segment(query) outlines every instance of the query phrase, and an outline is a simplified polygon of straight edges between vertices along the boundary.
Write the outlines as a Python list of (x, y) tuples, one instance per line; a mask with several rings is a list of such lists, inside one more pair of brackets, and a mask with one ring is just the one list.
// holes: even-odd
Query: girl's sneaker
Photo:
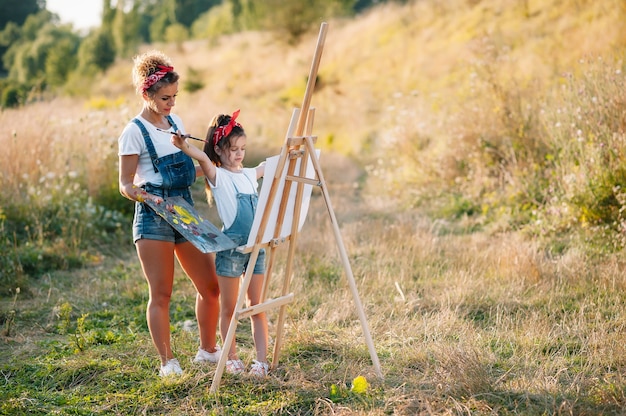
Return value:
[(253, 363), (250, 370), (250, 375), (255, 376), (253, 377), (263, 378), (267, 376), (268, 374), (269, 368), (268, 363), (255, 360), (253, 360)]
[(173, 358), (173, 359), (168, 360), (164, 366), (163, 364), (160, 368), (160, 372), (159, 373), (161, 377), (165, 377), (173, 375), (181, 375), (183, 372), (177, 359)]
[(241, 360), (237, 359), (238, 360), (228, 360), (226, 363), (226, 371), (231, 374), (240, 374), (245, 371), (245, 366)]
[(197, 363), (202, 362), (207, 362), (216, 363), (219, 361), (221, 354), (221, 350), (220, 346), (216, 345), (215, 347), (215, 351), (211, 353), (201, 348), (200, 347), (198, 351), (193, 361), (193, 362)]

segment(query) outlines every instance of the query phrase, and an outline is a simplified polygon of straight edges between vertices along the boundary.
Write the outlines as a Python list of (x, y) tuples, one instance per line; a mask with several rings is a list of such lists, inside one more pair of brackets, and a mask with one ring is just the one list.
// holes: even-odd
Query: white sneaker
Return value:
[(237, 359), (233, 360), (227, 360), (225, 368), (227, 373), (234, 374), (240, 374), (244, 372), (245, 368), (244, 364), (241, 360)]
[(163, 364), (160, 368), (160, 372), (159, 373), (161, 377), (165, 377), (173, 375), (181, 375), (183, 372), (177, 359), (173, 358), (173, 359), (168, 360), (164, 366)]
[(264, 378), (268, 375), (269, 367), (268, 363), (266, 362), (262, 362), (255, 360), (253, 360), (253, 364), (251, 366), (250, 371), (250, 375), (260, 378)]
[(215, 352), (209, 352), (201, 348), (200, 347), (193, 361), (194, 363), (205, 362), (217, 363), (219, 361), (221, 354), (221, 349), (219, 345), (215, 345)]

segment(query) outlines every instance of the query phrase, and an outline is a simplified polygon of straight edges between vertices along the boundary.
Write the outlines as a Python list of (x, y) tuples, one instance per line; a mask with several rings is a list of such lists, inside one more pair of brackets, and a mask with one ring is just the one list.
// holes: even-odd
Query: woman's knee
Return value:
[(154, 290), (150, 292), (150, 301), (151, 305), (156, 306), (165, 307), (169, 307), (170, 302), (172, 293), (167, 291)]

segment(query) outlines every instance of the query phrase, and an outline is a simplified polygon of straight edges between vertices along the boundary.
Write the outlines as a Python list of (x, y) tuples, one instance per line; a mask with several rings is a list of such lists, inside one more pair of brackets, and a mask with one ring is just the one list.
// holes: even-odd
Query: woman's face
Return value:
[(176, 97), (178, 93), (178, 82), (165, 85), (159, 89), (153, 94), (151, 95), (146, 92), (143, 93), (143, 97), (146, 104), (150, 110), (160, 115), (166, 116), (170, 115), (172, 109), (175, 105)]

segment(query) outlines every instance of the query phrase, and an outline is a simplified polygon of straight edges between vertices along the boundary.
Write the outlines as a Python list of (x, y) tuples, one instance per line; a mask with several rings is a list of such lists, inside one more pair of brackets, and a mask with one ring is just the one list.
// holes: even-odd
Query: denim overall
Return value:
[[(236, 191), (237, 207), (237, 212), (234, 220), (230, 227), (221, 231), (239, 246), (246, 245), (251, 229), (258, 202), (258, 196), (256, 193), (252, 194), (246, 194), (239, 192), (235, 183), (232, 184)], [(241, 253), (236, 248), (216, 253), (216, 270), (218, 275), (230, 277), (240, 277), (244, 272), (248, 265), (250, 253)], [(254, 266), (254, 274), (263, 274), (265, 270), (265, 249), (260, 249), (256, 263)]]
[[(189, 187), (196, 181), (196, 170), (192, 159), (181, 151), (159, 158), (146, 127), (136, 117), (132, 121), (140, 128), (153, 164), (154, 170), (161, 174), (163, 181), (161, 185), (146, 184), (141, 187), (148, 193), (162, 197), (181, 196), (193, 206), (193, 201)], [(151, 224), (158, 226), (163, 222), (167, 224), (163, 219), (145, 204), (136, 202), (135, 207), (135, 215), (133, 223), (134, 241), (145, 236), (151, 239), (161, 239), (160, 236), (151, 236), (150, 231), (141, 230), (142, 224), (147, 223), (143, 228), (149, 229)], [(174, 242), (182, 242), (186, 241), (180, 234), (172, 228), (175, 236)], [(178, 129), (171, 117), (167, 116), (167, 120), (176, 131)]]

